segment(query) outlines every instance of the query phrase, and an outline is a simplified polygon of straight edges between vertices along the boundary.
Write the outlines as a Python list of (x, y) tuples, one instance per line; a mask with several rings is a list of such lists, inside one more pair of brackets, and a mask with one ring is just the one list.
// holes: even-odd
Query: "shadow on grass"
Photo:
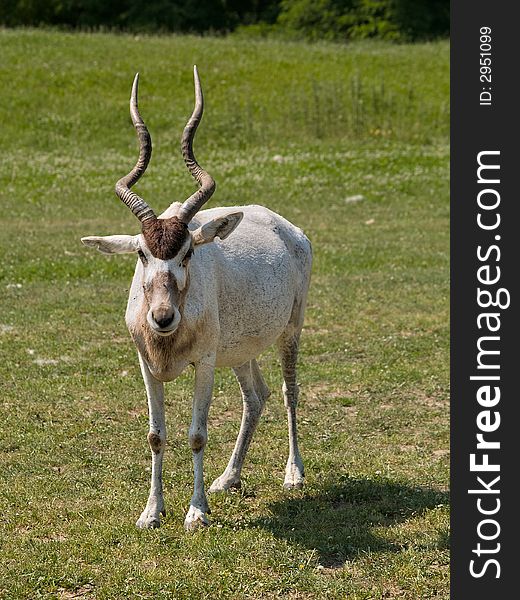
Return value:
[[(352, 558), (365, 551), (394, 552), (402, 550), (402, 545), (389, 542), (373, 532), (373, 527), (394, 525), (421, 514), (440, 505), (449, 503), (449, 493), (428, 489), (408, 486), (388, 480), (352, 478), (343, 475), (339, 482), (327, 482), (315, 493), (300, 493), (299, 497), (291, 495), (268, 506), (272, 516), (258, 519), (253, 524), (271, 531), (278, 538), (292, 541), (319, 552), (320, 564), (329, 568), (341, 567), (347, 559)], [(449, 547), (449, 537), (447, 532), (439, 532), (437, 542), (430, 542), (427, 546), (442, 549)], [(418, 537), (418, 545), (426, 543)]]

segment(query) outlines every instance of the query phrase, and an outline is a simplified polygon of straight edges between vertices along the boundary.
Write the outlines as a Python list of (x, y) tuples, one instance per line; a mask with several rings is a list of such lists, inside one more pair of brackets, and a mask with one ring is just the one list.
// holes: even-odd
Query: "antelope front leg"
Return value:
[(152, 463), (151, 486), (147, 505), (135, 525), (139, 528), (155, 528), (160, 526), (160, 514), (165, 515), (165, 511), (162, 484), (162, 467), (163, 457), (166, 440), (166, 432), (164, 408), (164, 388), (163, 383), (154, 378), (145, 362), (139, 353), (139, 360), (147, 394), (149, 410), (149, 427), (148, 440), (152, 455)]
[(185, 519), (184, 526), (187, 531), (193, 530), (200, 526), (206, 526), (210, 524), (205, 513), (210, 513), (204, 488), (203, 471), (203, 455), (207, 440), (207, 419), (212, 396), (214, 376), (214, 358), (208, 362), (201, 362), (195, 365), (196, 372), (195, 377), (195, 386), (193, 402), (192, 421), (189, 431), (189, 441), (193, 455), (194, 477), (194, 490), (188, 513)]

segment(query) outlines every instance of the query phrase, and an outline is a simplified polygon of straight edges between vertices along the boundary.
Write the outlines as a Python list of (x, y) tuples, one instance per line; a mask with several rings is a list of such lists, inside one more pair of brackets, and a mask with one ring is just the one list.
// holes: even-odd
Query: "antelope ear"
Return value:
[(234, 212), (223, 216), (215, 218), (192, 232), (193, 241), (195, 246), (213, 242), (216, 236), (223, 240), (229, 236), (239, 224), (243, 217), (243, 212)]
[(132, 253), (138, 251), (138, 240), (139, 236), (121, 235), (115, 235), (111, 236), (91, 236), (81, 238), (81, 241), (84, 245), (95, 248), (99, 251), (105, 254), (113, 254)]

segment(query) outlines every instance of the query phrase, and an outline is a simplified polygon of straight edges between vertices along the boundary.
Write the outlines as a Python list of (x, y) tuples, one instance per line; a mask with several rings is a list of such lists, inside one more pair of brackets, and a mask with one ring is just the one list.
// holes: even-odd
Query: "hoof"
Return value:
[(184, 522), (184, 527), (187, 532), (191, 532), (201, 528), (205, 528), (209, 526), (209, 522), (204, 512), (194, 506), (190, 506), (190, 508)]
[(288, 490), (293, 489), (302, 489), (304, 482), (304, 467), (301, 459), (297, 458), (293, 461), (288, 462), (286, 467), (284, 483), (283, 487)]
[(301, 481), (288, 481), (284, 482), (283, 487), (284, 489), (288, 490), (297, 489), (299, 490), (303, 488), (304, 484), (303, 480), (299, 480)]
[(213, 481), (207, 493), (213, 493), (226, 492), (232, 489), (241, 489), (241, 483), (240, 479), (234, 479), (230, 477), (227, 478), (222, 476)]
[(166, 516), (166, 511), (163, 506), (162, 510), (154, 510), (147, 508), (143, 511), (140, 517), (136, 523), (136, 527), (140, 529), (154, 529), (160, 527), (161, 523), (160, 516)]
[(136, 523), (136, 527), (140, 529), (154, 529), (160, 527), (161, 524), (159, 516), (155, 516), (150, 514), (142, 515), (141, 516)]

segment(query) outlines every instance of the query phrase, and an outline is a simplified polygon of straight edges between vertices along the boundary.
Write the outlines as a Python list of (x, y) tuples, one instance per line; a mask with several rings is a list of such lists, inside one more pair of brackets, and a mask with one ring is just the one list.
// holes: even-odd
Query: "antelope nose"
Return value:
[(172, 322), (174, 318), (174, 314), (172, 313), (171, 315), (167, 314), (168, 315), (164, 315), (158, 314), (159, 315), (152, 314), (153, 317), (158, 326), (162, 329), (164, 329), (168, 327)]

